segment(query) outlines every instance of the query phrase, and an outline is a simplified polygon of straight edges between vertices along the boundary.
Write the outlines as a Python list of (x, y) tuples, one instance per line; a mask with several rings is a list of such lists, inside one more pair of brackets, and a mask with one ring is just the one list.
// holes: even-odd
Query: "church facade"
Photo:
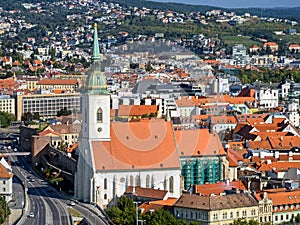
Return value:
[[(101, 63), (96, 24), (94, 30), (93, 62), (89, 71), (85, 89), (82, 98), (82, 117), (83, 121), (82, 130), (82, 138), (79, 147), (79, 156), (76, 175), (75, 173), (75, 198), (88, 202), (94, 202), (103, 207), (105, 207), (118, 196), (122, 196), (128, 186), (135, 186), (165, 190), (169, 193), (168, 197), (174, 197), (179, 198), (184, 187), (183, 178), (181, 174), (181, 165), (178, 150), (187, 152), (186, 154), (200, 154), (196, 149), (204, 143), (198, 143), (206, 140), (200, 140), (193, 138), (193, 142), (181, 140), (190, 135), (185, 132), (176, 131), (176, 136), (171, 122), (160, 119), (142, 119), (137, 121), (123, 122), (112, 122), (110, 119), (110, 95), (106, 87), (106, 79), (104, 75), (101, 71)], [(194, 143), (186, 146), (185, 142)], [(201, 131), (193, 136), (198, 137)], [(188, 151), (180, 150), (189, 147)]]

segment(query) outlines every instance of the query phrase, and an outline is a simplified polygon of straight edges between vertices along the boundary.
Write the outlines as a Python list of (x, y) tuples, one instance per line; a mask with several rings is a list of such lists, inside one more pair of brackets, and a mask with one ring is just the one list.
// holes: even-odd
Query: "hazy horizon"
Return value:
[(204, 5), (220, 7), (229, 8), (265, 8), (286, 7), (290, 7), (288, 8), (295, 7), (300, 7), (300, 1), (298, 0), (284, 0), (286, 1), (278, 0), (251, 0), (253, 1), (245, 0), (204, 0), (201, 1), (197, 0), (152, 0), (150, 1), (163, 2), (172, 2), (188, 4), (199, 5)]

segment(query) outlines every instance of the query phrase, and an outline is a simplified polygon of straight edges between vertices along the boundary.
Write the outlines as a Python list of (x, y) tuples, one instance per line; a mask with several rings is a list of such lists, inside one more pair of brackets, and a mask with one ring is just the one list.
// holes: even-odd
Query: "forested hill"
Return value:
[(130, 7), (136, 6), (140, 8), (144, 7), (153, 9), (168, 10), (180, 12), (187, 12), (198, 11), (204, 13), (213, 9), (220, 9), (223, 11), (233, 11), (239, 14), (244, 14), (246, 11), (252, 15), (256, 15), (260, 17), (267, 17), (284, 18), (289, 19), (296, 20), (300, 22), (300, 7), (292, 8), (250, 8), (230, 9), (210, 6), (204, 5), (193, 5), (177, 3), (167, 3), (157, 2), (142, 0), (107, 0), (107, 2), (111, 2), (118, 3), (125, 6)]

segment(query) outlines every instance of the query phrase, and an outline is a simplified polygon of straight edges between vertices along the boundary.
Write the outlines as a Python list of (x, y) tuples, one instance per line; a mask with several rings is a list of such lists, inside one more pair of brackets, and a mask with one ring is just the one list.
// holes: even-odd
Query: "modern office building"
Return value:
[(81, 94), (79, 93), (65, 93), (63, 94), (46, 94), (24, 95), (18, 95), (16, 99), (17, 105), (16, 103), (17, 110), (16, 114), (17, 120), (21, 120), (22, 115), (27, 112), (35, 113), (39, 113), (42, 118), (50, 118), (57, 115), (57, 112), (65, 108), (74, 112), (79, 112), (80, 108)]

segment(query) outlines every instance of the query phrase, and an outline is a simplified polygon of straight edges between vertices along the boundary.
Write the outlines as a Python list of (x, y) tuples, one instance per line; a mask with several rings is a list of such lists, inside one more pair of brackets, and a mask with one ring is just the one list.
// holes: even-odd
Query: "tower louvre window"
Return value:
[(100, 107), (97, 111), (97, 121), (98, 123), (102, 123), (103, 121), (103, 112), (101, 108)]

